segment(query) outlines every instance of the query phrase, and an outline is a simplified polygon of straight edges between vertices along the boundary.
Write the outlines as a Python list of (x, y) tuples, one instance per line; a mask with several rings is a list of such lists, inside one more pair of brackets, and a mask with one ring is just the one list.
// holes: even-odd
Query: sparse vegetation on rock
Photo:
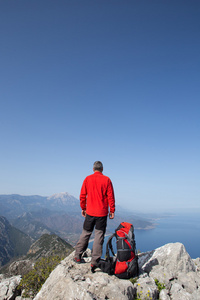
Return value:
[(27, 297), (32, 298), (36, 295), (41, 288), (44, 283), (49, 276), (52, 271), (60, 262), (64, 257), (61, 257), (57, 255), (56, 256), (44, 257), (38, 260), (35, 264), (32, 270), (25, 275), (23, 277), (18, 287), (19, 291), (21, 289), (23, 292), (22, 296), (25, 298)]

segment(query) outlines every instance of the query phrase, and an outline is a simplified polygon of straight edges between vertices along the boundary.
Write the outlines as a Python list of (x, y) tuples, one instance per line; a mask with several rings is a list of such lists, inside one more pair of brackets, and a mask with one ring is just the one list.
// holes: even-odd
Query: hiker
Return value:
[(95, 227), (95, 234), (93, 246), (92, 250), (91, 271), (94, 272), (97, 267), (102, 254), (102, 250), (107, 223), (107, 217), (109, 212), (109, 218), (112, 219), (114, 218), (115, 206), (115, 200), (113, 187), (110, 178), (104, 175), (103, 174), (103, 165), (101, 161), (96, 161), (93, 165), (93, 169), (94, 173), (86, 177), (83, 183), (80, 194), (80, 204), (82, 211), (82, 215), (85, 219), (83, 226), (83, 230), (79, 240), (75, 248), (75, 254), (74, 261), (81, 264), (81, 257), (87, 248), (88, 247), (89, 239)]

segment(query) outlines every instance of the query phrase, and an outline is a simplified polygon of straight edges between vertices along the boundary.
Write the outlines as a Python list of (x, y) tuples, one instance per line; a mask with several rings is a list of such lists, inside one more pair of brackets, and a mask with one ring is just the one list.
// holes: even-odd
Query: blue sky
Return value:
[(12, 0), (0, 2), (0, 33), (1, 37), (0, 74), (0, 194), (49, 195), (65, 191), (78, 197), (83, 179), (92, 172), (92, 165), (95, 160), (101, 160), (104, 165), (104, 174), (109, 176), (113, 182), (117, 203), (142, 211), (164, 211), (196, 209), (200, 210), (200, 53), (200, 0), (177, 1), (151, 0), (142, 1), (96, 0), (64, 0), (55, 1), (49, 0)]

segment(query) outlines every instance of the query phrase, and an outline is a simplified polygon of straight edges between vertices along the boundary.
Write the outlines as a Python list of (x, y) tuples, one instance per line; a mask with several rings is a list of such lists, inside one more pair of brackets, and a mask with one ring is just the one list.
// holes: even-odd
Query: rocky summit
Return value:
[[(77, 264), (73, 261), (74, 252), (65, 258), (52, 272), (37, 295), (35, 296), (34, 300), (97, 300), (109, 299), (118, 300), (135, 300), (151, 300), (200, 300), (200, 258), (193, 260), (188, 254), (183, 244), (179, 243), (171, 243), (163, 246), (152, 251), (139, 254), (139, 276), (131, 280), (122, 280), (114, 276), (110, 276), (99, 269), (93, 274), (90, 269), (91, 252), (88, 248), (83, 259), (85, 263)], [(14, 296), (14, 281), (16, 287), (20, 277), (13, 277), (12, 280), (4, 279), (0, 280), (0, 290), (12, 291)], [(11, 299), (22, 300), (21, 296), (15, 296), (11, 298), (1, 295), (0, 300), (6, 299)], [(12, 281), (12, 286), (7, 285)]]
[(33, 300), (47, 300), (51, 299), (64, 300), (77, 299), (81, 300), (94, 299), (98, 300), (103, 299), (109, 299), (118, 300), (127, 299), (178, 300), (200, 300), (200, 259), (192, 260), (182, 243), (170, 243), (150, 252), (142, 253), (139, 256), (139, 264), (140, 272), (139, 277), (132, 282), (129, 280), (121, 280), (114, 276), (110, 276), (102, 272), (98, 269), (93, 275), (90, 270), (90, 251), (87, 250), (88, 257), (84, 258), (85, 263), (79, 265), (73, 262), (74, 252), (60, 263), (50, 275), (40, 291)]

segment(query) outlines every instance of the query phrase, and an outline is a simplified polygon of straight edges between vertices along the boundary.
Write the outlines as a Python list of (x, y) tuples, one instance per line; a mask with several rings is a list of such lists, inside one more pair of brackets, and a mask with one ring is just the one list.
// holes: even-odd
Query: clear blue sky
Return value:
[(113, 182), (117, 203), (128, 206), (135, 210), (145, 210), (200, 209), (200, 0), (165, 1), (161, 0), (131, 1), (113, 0), (58, 0), (11, 0), (0, 2), (0, 143), (0, 194), (18, 193), (24, 195), (48, 195), (65, 191), (78, 198), (83, 179), (92, 172), (92, 165), (95, 160), (101, 160), (104, 165), (104, 174), (109, 176)]

